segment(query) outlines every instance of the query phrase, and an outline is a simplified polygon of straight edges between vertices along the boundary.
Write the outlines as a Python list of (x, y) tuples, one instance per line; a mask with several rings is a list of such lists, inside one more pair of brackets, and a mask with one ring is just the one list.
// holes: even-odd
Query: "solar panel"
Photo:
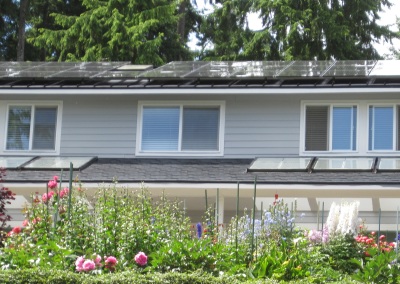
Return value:
[(313, 60), (315, 61), (297, 61), (290, 65), (276, 76), (283, 77), (318, 77), (323, 75), (326, 71), (328, 69), (336, 62), (332, 61), (317, 61)]
[(371, 171), (374, 164), (375, 158), (318, 158), (313, 168), (315, 170), (340, 170), (349, 171), (353, 170), (362, 171)]
[(399, 68), (400, 61), (398, 60), (379, 60), (376, 64), (374, 68), (372, 70), (369, 75), (372, 76), (396, 76), (400, 75)]
[(369, 75), (374, 66), (375, 66), (376, 62), (375, 60), (346, 60), (342, 61), (336, 61), (334, 65), (333, 65), (325, 72), (324, 77), (351, 77), (360, 76), (364, 77)]
[(305, 158), (299, 157), (297, 158), (285, 157), (283, 158), (258, 158), (254, 160), (248, 169), (248, 172), (275, 171), (307, 171), (312, 158)]
[(258, 78), (273, 77), (283, 70), (293, 62), (273, 61), (245, 61), (241, 62), (229, 61), (214, 61), (204, 67), (190, 73), (185, 76), (186, 78), (190, 77), (199, 78), (205, 77), (208, 78), (212, 77), (229, 78)]
[(74, 164), (73, 165), (73, 169), (81, 169), (87, 166), (95, 160), (96, 160), (96, 157), (40, 157), (35, 159), (23, 167), (25, 169), (40, 169), (42, 170), (47, 169), (51, 170), (58, 169), (70, 169), (70, 163)]
[(393, 171), (400, 170), (400, 158), (380, 158), (378, 164), (378, 170), (391, 171)]
[(10, 169), (13, 168), (18, 168), (20, 167), (29, 161), (33, 159), (33, 157), (17, 157), (3, 156), (5, 157), (0, 157), (0, 168)]
[(169, 77), (174, 78), (181, 77), (185, 77), (185, 75), (205, 66), (211, 63), (210, 62), (198, 61), (174, 61), (155, 69), (143, 73), (138, 77), (153, 78), (162, 78)]

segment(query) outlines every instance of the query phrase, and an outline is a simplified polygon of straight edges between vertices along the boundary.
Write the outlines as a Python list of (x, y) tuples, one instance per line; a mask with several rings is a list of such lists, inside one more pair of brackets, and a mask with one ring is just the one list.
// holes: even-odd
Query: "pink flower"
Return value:
[(116, 258), (112, 256), (110, 256), (106, 258), (105, 263), (106, 268), (109, 268), (115, 266), (118, 262)]
[(59, 194), (60, 198), (64, 198), (63, 197), (68, 195), (69, 191), (69, 188), (65, 187), (67, 188), (65, 188), (59, 192), (61, 193)]
[(83, 264), (85, 261), (84, 257), (83, 256), (79, 256), (81, 257), (78, 257), (75, 263), (76, 269), (79, 272), (83, 271)]
[(54, 196), (55, 192), (53, 191), (49, 191), (51, 192), (45, 193), (42, 195), (42, 199), (43, 203), (47, 203), (49, 199), (50, 199)]
[(22, 224), (23, 227), (25, 227), (29, 225), (29, 221), (25, 219)]
[(54, 176), (53, 179), (53, 180), (57, 182), (59, 179), (59, 177), (58, 176)]
[(94, 261), (90, 260), (85, 260), (82, 266), (83, 270), (84, 271), (88, 272), (89, 271), (94, 270), (96, 266)]
[(147, 257), (145, 253), (141, 252), (137, 253), (139, 254), (136, 254), (134, 258), (136, 263), (141, 266), (143, 266), (147, 264)]
[(39, 217), (35, 218), (32, 220), (33, 225), (34, 224), (36, 224), (41, 221), (41, 218)]
[(98, 267), (102, 266), (101, 261), (101, 256), (97, 255), (96, 256), (94, 260), (95, 265)]
[(14, 227), (12, 230), (13, 234), (19, 234), (21, 232), (21, 228), (18, 226)]
[(53, 189), (57, 187), (57, 180), (50, 180), (48, 183), (48, 187), (51, 189)]

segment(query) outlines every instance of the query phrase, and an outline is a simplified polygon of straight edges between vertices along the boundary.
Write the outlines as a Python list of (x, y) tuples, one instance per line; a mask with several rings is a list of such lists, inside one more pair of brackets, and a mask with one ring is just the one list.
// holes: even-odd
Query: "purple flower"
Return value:
[(197, 233), (197, 237), (200, 239), (202, 236), (202, 226), (200, 222), (196, 224)]

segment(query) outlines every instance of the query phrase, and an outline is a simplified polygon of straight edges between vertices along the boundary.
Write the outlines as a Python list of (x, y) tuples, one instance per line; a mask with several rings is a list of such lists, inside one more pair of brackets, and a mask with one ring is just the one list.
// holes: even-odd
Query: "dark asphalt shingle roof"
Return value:
[[(114, 178), (121, 182), (165, 182), (188, 183), (235, 183), (239, 181), (243, 183), (254, 183), (254, 173), (245, 173), (251, 163), (252, 159), (153, 159), (141, 158), (119, 159), (100, 158), (85, 169), (73, 173), (74, 178), (78, 177), (81, 182), (90, 183), (111, 182)], [(354, 185), (359, 184), (370, 185), (400, 185), (400, 172), (315, 172), (311, 173), (303, 172), (269, 172), (267, 173), (257, 173), (257, 182), (267, 184), (331, 184)], [(55, 175), (60, 175), (60, 171), (36, 170), (7, 170), (7, 174), (4, 178), (4, 182), (22, 182), (45, 183)], [(69, 173), (64, 170), (63, 175), (63, 181), (68, 180)]]

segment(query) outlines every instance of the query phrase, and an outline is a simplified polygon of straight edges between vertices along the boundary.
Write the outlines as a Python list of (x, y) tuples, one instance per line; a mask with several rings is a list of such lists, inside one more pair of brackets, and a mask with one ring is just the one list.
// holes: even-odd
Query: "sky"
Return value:
[[(393, 4), (390, 9), (386, 9), (382, 12), (381, 17), (379, 24), (384, 25), (390, 25), (392, 30), (397, 31), (396, 16), (400, 18), (400, 0), (390, 0)], [(391, 46), (395, 46), (398, 49), (400, 49), (400, 40), (396, 40), (391, 43), (393, 44), (381, 42), (374, 46), (381, 55), (389, 54), (389, 50)], [(261, 23), (256, 14), (251, 14), (249, 17), (249, 27), (254, 30), (257, 30), (261, 28)], [(197, 1), (198, 7), (199, 9), (208, 8), (209, 13), (210, 11), (211, 5), (207, 4), (204, 6), (204, 1)], [(196, 40), (193, 36), (192, 39), (190, 43), (189, 42), (189, 47), (193, 49), (199, 49), (196, 45)]]

